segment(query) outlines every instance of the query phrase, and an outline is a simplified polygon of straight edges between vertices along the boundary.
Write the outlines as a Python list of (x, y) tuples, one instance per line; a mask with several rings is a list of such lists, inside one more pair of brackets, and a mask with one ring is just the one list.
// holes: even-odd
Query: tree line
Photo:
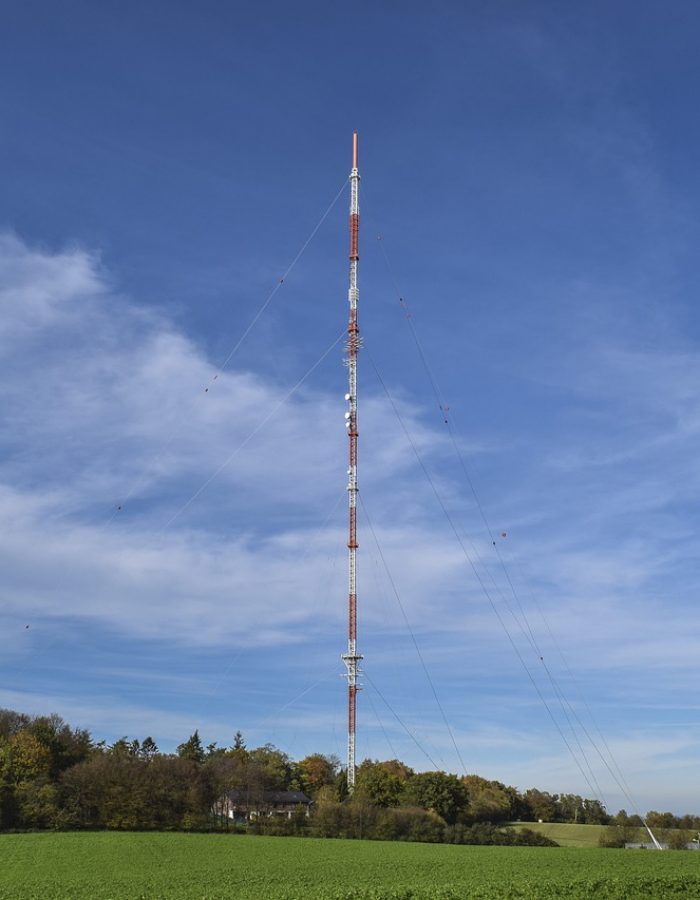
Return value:
[[(520, 792), (514, 787), (475, 775), (460, 776), (444, 772), (417, 772), (399, 760), (364, 760), (357, 770), (355, 791), (349, 798), (345, 771), (336, 757), (315, 752), (297, 761), (270, 744), (249, 749), (240, 733), (236, 733), (230, 746), (204, 745), (197, 730), (172, 753), (162, 753), (150, 735), (141, 740), (124, 737), (110, 745), (95, 741), (87, 730), (72, 727), (58, 715), (31, 716), (11, 710), (0, 710), (0, 829), (250, 830), (259, 832), (464, 843), (551, 843), (541, 835), (506, 828), (506, 823), (514, 821), (579, 822), (634, 827), (642, 821), (622, 811), (612, 818), (599, 801), (574, 794), (553, 794), (533, 788)], [(301, 791), (313, 801), (310, 815), (301, 807), (289, 819), (260, 815), (251, 823), (237, 824), (216, 813), (218, 800), (228, 791), (244, 793), (250, 804), (263, 811), (272, 791)], [(652, 827), (700, 829), (700, 817), (651, 812), (647, 816)]]

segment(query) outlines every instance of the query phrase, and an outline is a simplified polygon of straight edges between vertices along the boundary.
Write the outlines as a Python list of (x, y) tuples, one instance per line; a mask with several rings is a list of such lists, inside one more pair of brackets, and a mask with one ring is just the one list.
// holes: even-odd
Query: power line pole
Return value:
[(347, 779), (349, 793), (354, 791), (356, 767), (355, 757), (356, 743), (356, 696), (361, 687), (358, 682), (359, 664), (363, 657), (357, 653), (357, 600), (356, 577), (357, 525), (357, 498), (358, 490), (357, 471), (358, 449), (357, 396), (357, 360), (360, 342), (357, 314), (359, 294), (357, 283), (359, 252), (359, 201), (358, 134), (354, 131), (352, 166), (349, 178), (350, 184), (350, 204), (349, 227), (350, 238), (349, 269), (349, 314), (346, 363), (348, 370), (348, 392), (345, 396), (348, 406), (345, 417), (349, 440), (348, 491), (349, 507), (348, 564), (348, 650), (342, 657), (347, 670), (348, 702)]

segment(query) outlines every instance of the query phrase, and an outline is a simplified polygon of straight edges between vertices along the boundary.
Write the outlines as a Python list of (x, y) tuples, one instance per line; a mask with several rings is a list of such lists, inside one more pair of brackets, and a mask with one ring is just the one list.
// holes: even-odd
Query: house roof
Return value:
[(241, 790), (231, 790), (226, 793), (226, 796), (230, 801), (249, 804), (254, 803), (266, 803), (276, 805), (309, 805), (313, 802), (307, 795), (300, 791), (278, 791), (264, 792), (261, 794), (253, 794), (249, 792)]

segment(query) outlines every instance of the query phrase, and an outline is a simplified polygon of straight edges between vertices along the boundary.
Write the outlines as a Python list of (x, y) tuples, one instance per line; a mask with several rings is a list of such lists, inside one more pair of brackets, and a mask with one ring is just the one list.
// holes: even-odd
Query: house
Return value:
[(303, 810), (308, 817), (312, 801), (307, 795), (300, 791), (285, 791), (253, 792), (242, 790), (232, 790), (225, 793), (214, 805), (214, 811), (215, 815), (241, 822), (263, 817), (282, 817), (291, 819), (296, 810)]

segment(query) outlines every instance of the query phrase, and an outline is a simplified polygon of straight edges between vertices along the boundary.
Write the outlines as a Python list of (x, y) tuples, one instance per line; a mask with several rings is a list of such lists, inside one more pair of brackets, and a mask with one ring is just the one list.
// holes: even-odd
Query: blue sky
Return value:
[[(322, 4), (26, 3), (6, 12), (0, 57), (0, 350), (3, 427), (0, 437), (0, 567), (0, 704), (34, 712), (56, 711), (104, 738), (151, 735), (168, 750), (198, 727), (205, 740), (226, 744), (239, 728), (252, 745), (270, 740), (297, 757), (316, 750), (344, 755), (345, 699), (339, 655), (345, 644), (345, 375), (339, 338), (347, 315), (347, 195), (346, 191), (224, 369), (220, 368), (345, 182), (353, 128), (360, 130), (361, 206), (360, 322), (366, 345), (360, 361), (360, 644), (369, 681), (360, 699), (358, 754), (462, 769), (412, 642), (412, 630), (468, 770), (517, 785), (591, 794), (590, 778), (611, 810), (631, 805), (599, 757), (611, 750), (638, 807), (698, 812), (697, 551), (700, 440), (696, 85), (699, 13), (692, 3), (464, 3), (356, 5), (354, 14)], [(579, 761), (572, 757), (525, 672), (433, 493), (424, 465), (516, 645)], [(452, 444), (396, 292), (397, 285), (450, 415)], [(514, 597), (461, 468), (464, 459), (515, 591)], [(375, 372), (376, 366), (421, 457), (420, 466)]]

